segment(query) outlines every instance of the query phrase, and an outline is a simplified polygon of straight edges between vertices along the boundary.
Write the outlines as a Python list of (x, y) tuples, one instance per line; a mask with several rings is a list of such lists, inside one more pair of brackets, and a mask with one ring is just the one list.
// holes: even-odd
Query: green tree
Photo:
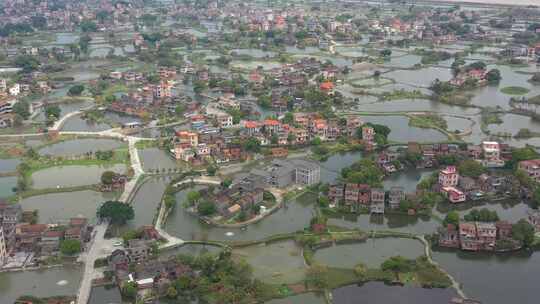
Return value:
[(107, 185), (111, 185), (113, 182), (113, 180), (116, 175), (116, 173), (112, 171), (106, 171), (102, 173), (101, 178), (101, 183)]
[(385, 49), (380, 51), (380, 55), (383, 57), (390, 57), (392, 53), (392, 50), (390, 49)]
[(499, 220), (499, 217), (496, 211), (492, 211), (486, 208), (481, 208), (483, 209), (477, 210), (475, 209), (470, 211), (469, 213), (464, 216), (464, 220), (469, 221), (490, 222), (495, 222)]
[(108, 11), (104, 10), (101, 10), (97, 12), (96, 15), (97, 20), (101, 23), (104, 23), (110, 17), (110, 13)]
[(210, 201), (206, 200), (204, 200), (198, 204), (197, 207), (197, 211), (199, 215), (204, 216), (208, 216), (213, 215), (216, 211), (216, 207), (214, 203)]
[(84, 90), (85, 89), (84, 85), (80, 84), (79, 84), (72, 86), (68, 91), (68, 95), (73, 96), (80, 96)]
[(407, 259), (401, 256), (393, 256), (388, 259), (381, 264), (381, 269), (385, 271), (391, 271), (397, 273), (403, 273), (412, 271), (414, 267), (414, 262)]
[(328, 287), (329, 283), (328, 269), (327, 266), (315, 264), (310, 267), (306, 270), (305, 283), (308, 287), (312, 286), (318, 289), (324, 289)]
[(187, 193), (187, 199), (186, 197), (187, 203), (191, 206), (192, 206), (198, 203), (198, 202), (201, 198), (201, 195), (199, 191), (193, 190)]
[(211, 165), (209, 165), (206, 169), (207, 174), (210, 176), (214, 176), (216, 173), (217, 172), (217, 168), (215, 166)]
[(83, 20), (80, 24), (81, 31), (86, 33), (89, 32), (93, 32), (97, 31), (97, 26), (95, 22), (88, 20)]
[(522, 219), (512, 226), (512, 238), (521, 242), (525, 247), (529, 247), (534, 241), (535, 235), (535, 230), (533, 226), (526, 220)]
[(73, 255), (78, 253), (81, 252), (81, 242), (78, 240), (62, 240), (60, 244), (60, 252), (65, 255)]
[[(534, 190), (533, 194), (533, 198), (531, 202), (531, 204), (534, 209), (538, 209), (540, 206), (540, 187), (538, 187)], [(528, 175), (527, 176), (528, 178)]]
[(496, 69), (491, 69), (486, 75), (486, 80), (491, 84), (495, 84), (499, 83), (502, 78), (501, 75), (500, 70)]
[(130, 299), (135, 299), (137, 295), (137, 286), (136, 282), (132, 282), (134, 281), (130, 282), (124, 283), (124, 285), (121, 289), (121, 292), (124, 297)]
[(22, 68), (23, 72), (28, 73), (29, 73), (39, 68), (40, 63), (38, 59), (32, 56), (28, 55), (20, 55), (16, 57), (14, 61), (14, 65), (17, 67)]
[(485, 173), (486, 169), (478, 162), (474, 160), (465, 160), (458, 165), (458, 170), (461, 175), (476, 178), (480, 176), (481, 174)]
[(449, 224), (452, 224), (457, 227), (459, 224), (460, 219), (459, 218), (459, 213), (455, 211), (450, 211), (446, 216), (444, 220), (443, 221), (443, 225), (446, 226)]
[(356, 275), (359, 279), (361, 281), (365, 281), (367, 277), (367, 271), (368, 269), (366, 265), (362, 263), (360, 263), (354, 266), (354, 271)]
[(13, 112), (20, 116), (24, 119), (28, 119), (30, 115), (29, 108), (29, 103), (25, 100), (21, 100), (13, 105)]
[(381, 183), (383, 176), (383, 172), (377, 164), (373, 160), (365, 158), (355, 163), (349, 167), (342, 169), (341, 175), (347, 182), (352, 183), (367, 184), (373, 187), (377, 187), (381, 185)]
[(52, 105), (47, 105), (45, 108), (45, 115), (49, 123), (51, 122), (59, 119), (61, 114), (61, 109), (58, 105), (54, 104)]
[(172, 299), (176, 299), (178, 297), (178, 293), (175, 287), (174, 286), (170, 286), (167, 290), (167, 295), (166, 293), (167, 298)]
[(107, 201), (98, 208), (97, 215), (100, 219), (108, 219), (114, 224), (119, 224), (121, 225), (134, 218), (134, 211), (132, 206), (119, 201)]
[(256, 153), (260, 152), (260, 143), (258, 139), (253, 137), (249, 137), (244, 143), (244, 149), (247, 151)]
[(224, 188), (228, 188), (230, 187), (232, 183), (232, 179), (230, 178), (226, 178), (221, 182), (221, 186)]

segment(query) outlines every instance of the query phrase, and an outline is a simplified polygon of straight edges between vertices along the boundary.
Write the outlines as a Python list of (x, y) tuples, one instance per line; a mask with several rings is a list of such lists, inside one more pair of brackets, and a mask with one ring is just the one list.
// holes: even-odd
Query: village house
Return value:
[(135, 263), (139, 263), (145, 261), (151, 255), (152, 249), (151, 247), (154, 242), (150, 240), (137, 239), (129, 240), (126, 248), (127, 256), (130, 262)]
[(454, 187), (458, 185), (459, 177), (459, 175), (455, 166), (448, 166), (444, 169), (440, 170), (438, 180), (440, 186), (443, 187)]
[(0, 268), (5, 264), (8, 257), (8, 253), (5, 239), (3, 227), (0, 224)]
[(477, 251), (481, 248), (480, 243), (477, 236), (477, 232), (475, 223), (467, 222), (459, 222), (459, 229), (460, 245), (462, 250), (473, 251)]
[(530, 178), (537, 183), (540, 182), (540, 159), (532, 159), (534, 160), (530, 160), (520, 161), (518, 164), (518, 169), (525, 171)]
[(451, 224), (449, 224), (445, 227), (439, 227), (438, 231), (438, 235), (439, 237), (438, 242), (439, 246), (443, 247), (454, 248), (459, 248), (460, 246), (460, 240), (458, 230), (455, 225)]
[(501, 148), (499, 142), (489, 141), (484, 141), (482, 144), (483, 158), (481, 162), (484, 166), (489, 168), (498, 167), (504, 167), (505, 161), (501, 159)]
[(466, 197), (465, 193), (455, 187), (454, 187), (448, 186), (450, 187), (441, 187), (441, 191), (451, 203), (460, 203), (465, 201)]
[(389, 196), (389, 205), (391, 209), (398, 209), (400, 205), (401, 201), (405, 200), (405, 192), (403, 187), (399, 187), (395, 186), (390, 189)]
[(103, 192), (122, 191), (128, 179), (126, 175), (117, 173), (115, 173), (112, 178), (111, 184), (107, 184), (101, 183), (100, 188), (101, 191)]

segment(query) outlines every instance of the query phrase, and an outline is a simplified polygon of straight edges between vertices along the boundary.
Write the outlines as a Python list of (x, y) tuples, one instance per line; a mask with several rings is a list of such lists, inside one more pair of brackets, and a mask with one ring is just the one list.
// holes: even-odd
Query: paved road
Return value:
[(94, 269), (94, 263), (96, 259), (110, 255), (112, 251), (112, 247), (110, 244), (113, 240), (105, 240), (104, 235), (109, 223), (101, 223), (103, 224), (96, 225), (94, 229), (95, 233), (93, 240), (85, 254), (81, 256), (81, 260), (85, 262), (84, 274), (81, 283), (78, 295), (77, 303), (87, 304), (89, 299), (92, 285), (92, 280), (102, 275), (100, 271)]
[[(94, 263), (96, 259), (108, 256), (115, 248), (111, 245), (117, 240), (108, 240), (104, 239), (104, 235), (109, 223), (103, 223), (95, 227), (96, 232), (87, 252), (83, 259), (85, 264), (85, 269), (78, 294), (77, 301), (78, 304), (87, 304), (90, 296), (93, 279), (101, 277), (102, 273), (98, 270), (94, 269)], [(108, 131), (106, 134), (124, 139), (127, 139), (129, 146), (130, 159), (134, 174), (133, 178), (125, 185), (124, 190), (119, 199), (121, 201), (128, 204), (131, 194), (136, 188), (137, 181), (144, 173), (136, 147), (136, 143), (141, 139), (134, 137), (128, 137), (112, 131)], [(168, 235), (163, 237), (167, 238)]]

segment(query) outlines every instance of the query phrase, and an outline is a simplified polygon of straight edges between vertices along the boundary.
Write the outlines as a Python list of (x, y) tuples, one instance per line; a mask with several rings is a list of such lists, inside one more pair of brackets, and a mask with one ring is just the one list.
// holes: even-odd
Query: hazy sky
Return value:
[(518, 5), (539, 5), (540, 7), (540, 0), (435, 0), (433, 1), (450, 2), (470, 2), (488, 4), (499, 4)]

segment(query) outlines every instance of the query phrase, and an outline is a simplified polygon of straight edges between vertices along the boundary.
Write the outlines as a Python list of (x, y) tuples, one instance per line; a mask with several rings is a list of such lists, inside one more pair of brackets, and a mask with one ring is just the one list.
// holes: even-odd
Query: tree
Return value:
[(482, 174), (487, 170), (480, 163), (474, 160), (466, 160), (462, 162), (458, 165), (458, 170), (461, 175), (476, 178)]
[(175, 287), (174, 286), (170, 286), (167, 290), (167, 295), (166, 293), (167, 298), (172, 299), (176, 299), (178, 295), (178, 293)]
[(380, 55), (383, 57), (390, 57), (392, 53), (392, 50), (390, 49), (385, 49), (380, 51)]
[(521, 242), (525, 247), (529, 247), (534, 241), (535, 235), (535, 230), (533, 226), (526, 220), (522, 219), (512, 226), (512, 238)]
[(134, 211), (132, 206), (119, 201), (107, 201), (98, 208), (97, 215), (100, 219), (108, 219), (114, 224), (119, 224), (121, 225), (134, 218)]
[(292, 124), (294, 121), (294, 117), (293, 113), (289, 112), (287, 112), (286, 114), (285, 112), (284, 119), (283, 117), (282, 122), (288, 124)]
[(20, 68), (22, 68), (23, 72), (28, 73), (29, 73), (35, 70), (39, 67), (40, 63), (38, 59), (32, 56), (28, 55), (20, 55), (16, 57), (14, 61), (14, 65)]
[(538, 209), (540, 206), (540, 187), (537, 187), (534, 192), (533, 195), (533, 199), (531, 203), (533, 208), (536, 209)]
[(491, 84), (495, 84), (499, 83), (502, 78), (501, 75), (500, 71), (497, 69), (491, 69), (486, 75), (486, 80)]
[(366, 265), (362, 263), (360, 263), (354, 266), (354, 271), (356, 275), (359, 279), (360, 281), (364, 281), (366, 278), (368, 269)]
[(313, 286), (318, 289), (323, 289), (327, 288), (329, 284), (328, 270), (327, 266), (315, 264), (306, 270), (305, 284), (308, 286)]
[(222, 181), (221, 186), (224, 188), (228, 188), (230, 187), (232, 183), (232, 179), (230, 178), (226, 178)]
[(382, 171), (373, 160), (369, 159), (363, 159), (348, 167), (341, 170), (341, 175), (347, 182), (352, 183), (367, 184), (373, 187), (377, 187), (380, 186), (383, 175)]
[(319, 206), (323, 208), (327, 208), (329, 206), (330, 202), (329, 198), (325, 196), (319, 196), (318, 199)]
[(321, 137), (315, 137), (311, 142), (312, 145), (317, 146), (321, 145), (322, 141), (320, 138)]
[(192, 206), (196, 204), (200, 200), (201, 196), (200, 192), (195, 190), (193, 190), (187, 193), (187, 197), (186, 199), (189, 205)]
[(443, 221), (443, 225), (446, 226), (450, 224), (451, 224), (457, 227), (459, 224), (460, 219), (459, 218), (459, 213), (455, 211), (450, 211), (446, 216), (444, 220)]
[(101, 23), (104, 23), (110, 17), (110, 13), (108, 11), (104, 10), (101, 10), (97, 12), (96, 15), (97, 20)]
[(61, 109), (58, 105), (54, 104), (52, 105), (47, 105), (45, 108), (45, 114), (47, 119), (53, 121), (59, 119), (61, 114)]
[(24, 119), (28, 119), (29, 115), (30, 117), (29, 107), (29, 103), (25, 100), (21, 100), (13, 105), (13, 109), (14, 113), (20, 116)]
[(208, 175), (210, 176), (214, 176), (216, 174), (217, 170), (217, 168), (215, 166), (211, 165), (206, 168), (206, 170)]
[(73, 255), (79, 253), (81, 250), (81, 242), (78, 240), (73, 240), (65, 240), (61, 241), (60, 246), (60, 252), (65, 255)]
[(95, 22), (88, 20), (83, 20), (80, 24), (81, 31), (86, 33), (89, 32), (93, 32), (97, 31), (97, 26)]
[(45, 29), (47, 25), (47, 20), (44, 16), (38, 15), (36, 16), (32, 16), (31, 19), (32, 27), (39, 29)]
[(101, 178), (101, 183), (107, 185), (111, 185), (113, 182), (113, 180), (116, 175), (116, 173), (112, 171), (106, 171), (102, 173)]
[(80, 96), (84, 90), (85, 89), (84, 85), (80, 84), (79, 84), (72, 86), (68, 91), (68, 95), (73, 96)]
[(123, 284), (125, 285), (121, 288), (121, 292), (123, 296), (129, 299), (135, 299), (137, 295), (137, 283), (133, 281)]
[(381, 269), (385, 271), (391, 271), (396, 273), (400, 273), (409, 272), (413, 270), (414, 264), (415, 263), (401, 256), (393, 256), (395, 257), (391, 257), (385, 261), (381, 264)]
[(477, 209), (472, 210), (467, 214), (463, 218), (467, 221), (490, 222), (495, 222), (499, 220), (499, 217), (496, 211), (490, 211), (490, 210), (486, 208), (482, 208), (481, 210), (475, 210)]
[(249, 137), (244, 143), (244, 147), (246, 151), (257, 153), (260, 152), (260, 143), (258, 139), (253, 137)]
[(204, 216), (209, 216), (215, 213), (216, 211), (216, 207), (214, 203), (207, 200), (204, 200), (198, 204), (197, 207), (197, 211), (199, 215)]
[(83, 35), (79, 40), (79, 44), (78, 46), (83, 53), (88, 53), (89, 49), (90, 41), (93, 39), (88, 35)]

